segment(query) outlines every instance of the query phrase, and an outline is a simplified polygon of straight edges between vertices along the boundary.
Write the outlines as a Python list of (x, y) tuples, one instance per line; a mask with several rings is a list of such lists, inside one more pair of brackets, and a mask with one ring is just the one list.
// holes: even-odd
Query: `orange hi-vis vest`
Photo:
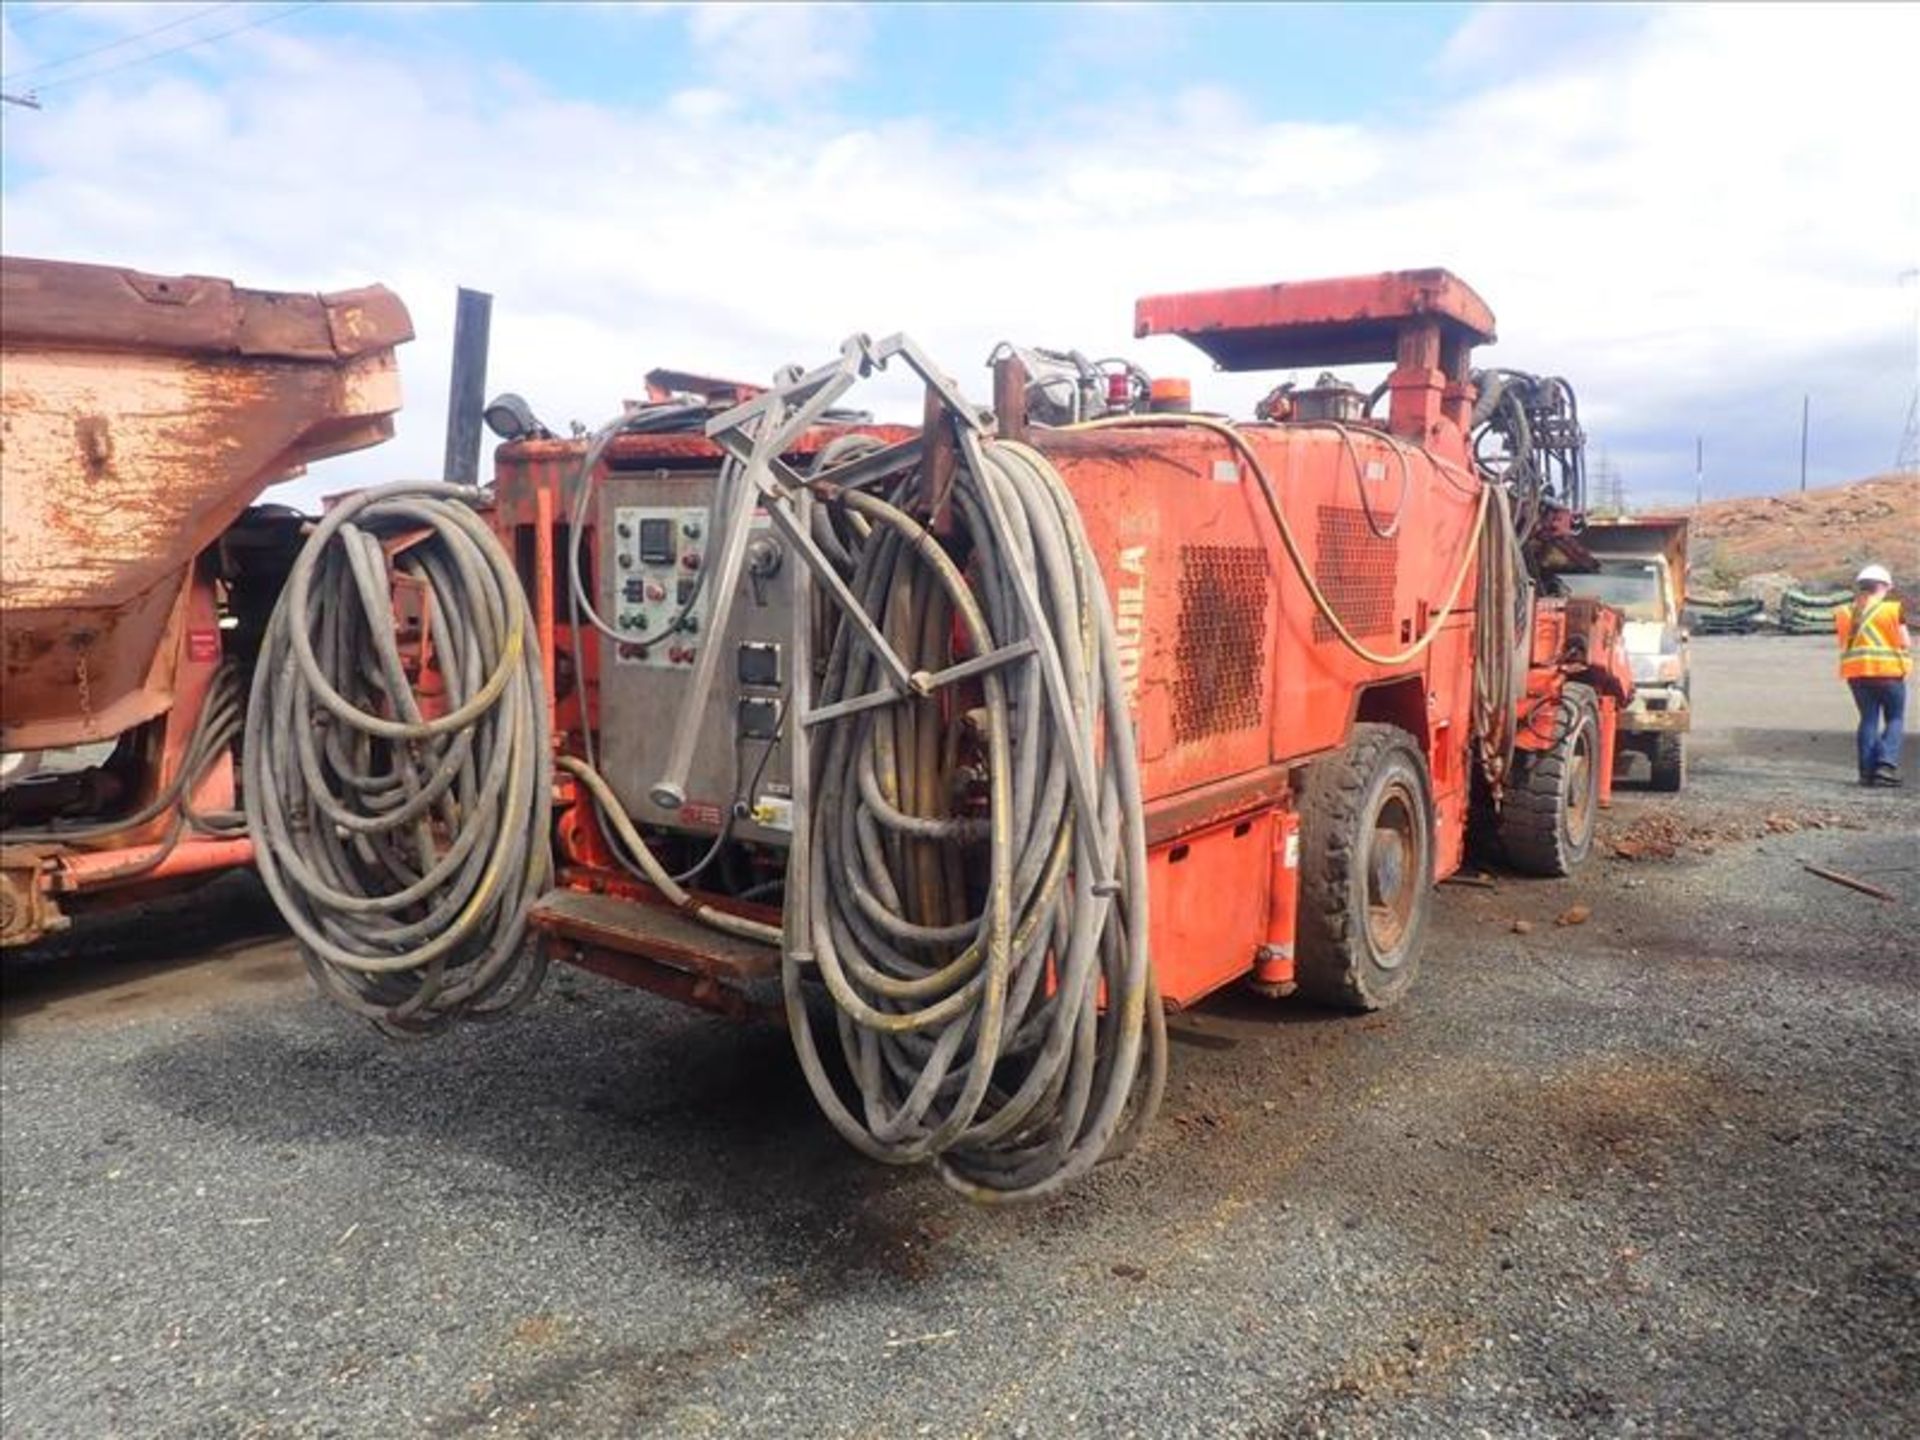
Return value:
[(1901, 603), (1887, 595), (1874, 600), (1837, 608), (1834, 613), (1837, 633), (1841, 645), (1840, 674), (1844, 679), (1903, 678), (1911, 672), (1912, 656), (1898, 645), (1903, 616)]

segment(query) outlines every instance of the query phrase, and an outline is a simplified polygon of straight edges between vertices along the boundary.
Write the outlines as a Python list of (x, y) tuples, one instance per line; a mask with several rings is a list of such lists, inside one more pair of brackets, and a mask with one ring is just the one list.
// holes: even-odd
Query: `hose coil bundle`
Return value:
[[(924, 678), (954, 663), (954, 639), (972, 657), (1031, 641), (1035, 653), (980, 675), (978, 708), (961, 714), (956, 691), (943, 688), (824, 721), (812, 732), (811, 796), (788, 882), (789, 943), (783, 974), (793, 1042), (811, 1087), (832, 1124), (866, 1155), (895, 1164), (931, 1160), (946, 1183), (978, 1200), (1050, 1194), (1131, 1144), (1155, 1111), (1166, 1079), (1165, 1025), (1146, 950), (1146, 849), (1134, 743), (1108, 599), (1071, 496), (1046, 459), (1023, 445), (966, 438), (951, 497), (961, 537), (944, 547), (900, 501), (814, 482), (859, 537), (849, 588), (911, 670)], [(838, 625), (813, 704), (822, 709), (884, 688), (880, 663), (851, 623)], [(851, 1104), (824, 1065), (804, 998), (815, 971), (837, 1007), (833, 1025), (854, 1084)]]
[[(459, 1016), (498, 1015), (533, 995), (545, 969), (540, 947), (522, 945), (528, 908), (545, 886), (549, 868), (549, 725), (526, 595), (507, 555), (471, 508), (477, 492), (448, 484), (401, 484), (365, 491), (332, 509), (308, 538), (274, 611), (254, 676), (244, 747), (245, 803), (261, 876), (302, 945), (310, 971), (329, 998), (395, 1032), (428, 1032)], [(426, 587), (428, 641), (446, 692), (443, 712), (428, 718), (402, 664), (388, 565)]]

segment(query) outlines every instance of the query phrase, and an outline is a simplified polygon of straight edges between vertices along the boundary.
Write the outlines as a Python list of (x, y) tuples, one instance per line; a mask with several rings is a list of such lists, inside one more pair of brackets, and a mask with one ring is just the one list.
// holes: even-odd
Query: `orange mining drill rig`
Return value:
[[(1391, 362), (1371, 395), (1335, 380), (1274, 390), (1250, 424), (1191, 411), (1187, 387), (1123, 362), (1008, 347), (996, 353), (993, 410), (978, 408), (907, 339), (850, 338), (829, 364), (757, 387), (655, 371), (645, 400), (590, 437), (554, 439), (515, 396), (489, 411), (503, 444), (490, 492), (396, 485), (331, 508), (293, 569), (253, 678), (243, 787), (262, 872), (328, 994), (387, 1028), (411, 1032), (509, 1009), (532, 995), (555, 957), (730, 1014), (783, 1013), (808, 1083), (834, 1127), (875, 1159), (931, 1162), (952, 1186), (980, 1200), (1048, 1194), (1127, 1147), (1151, 1118), (1167, 1077), (1164, 1016), (1233, 983), (1361, 1011), (1398, 1001), (1417, 971), (1433, 885), (1461, 866), (1473, 828), (1523, 871), (1563, 874), (1584, 857), (1610, 786), (1614, 718), (1632, 690), (1615, 610), (1547, 594), (1549, 572), (1582, 565), (1582, 434), (1565, 382), (1469, 366), (1494, 317), (1457, 277), (1435, 270), (1149, 298), (1137, 305), (1137, 336), (1182, 336), (1227, 371)], [(926, 389), (922, 424), (891, 427), (837, 407), (859, 379), (888, 364), (910, 367)]]

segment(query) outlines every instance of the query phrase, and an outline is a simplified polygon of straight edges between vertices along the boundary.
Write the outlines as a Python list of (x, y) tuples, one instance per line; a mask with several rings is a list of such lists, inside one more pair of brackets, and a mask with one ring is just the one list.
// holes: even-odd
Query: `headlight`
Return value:
[(1632, 677), (1636, 684), (1678, 683), (1684, 678), (1684, 668), (1679, 654), (1643, 654), (1631, 656)]

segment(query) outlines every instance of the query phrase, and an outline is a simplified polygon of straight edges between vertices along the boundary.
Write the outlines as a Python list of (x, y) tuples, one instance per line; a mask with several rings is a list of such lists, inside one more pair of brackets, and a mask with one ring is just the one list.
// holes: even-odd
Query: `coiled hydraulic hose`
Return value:
[(1516, 700), (1526, 689), (1533, 591), (1525, 569), (1507, 491), (1491, 485), (1479, 541), (1480, 561), (1475, 606), (1475, 648), (1473, 699), (1474, 735), (1483, 777), (1497, 794), (1511, 766), (1516, 737)]
[[(262, 879), (300, 942), (311, 973), (328, 997), (393, 1032), (424, 1033), (459, 1017), (496, 1016), (531, 997), (545, 972), (542, 947), (522, 945), (527, 913), (549, 875), (550, 769), (548, 719), (526, 595), (505, 551), (471, 508), (479, 492), (446, 484), (399, 484), (362, 492), (330, 510), (302, 548), (271, 619), (254, 676), (244, 747), (244, 797)], [(392, 597), (392, 571), (422, 583), (429, 598), (425, 639), (445, 688), (444, 706), (427, 715), (402, 663)]]
[[(1164, 1017), (1147, 954), (1146, 849), (1137, 762), (1108, 598), (1073, 501), (1053, 466), (1027, 446), (967, 436), (951, 494), (961, 536), (945, 547), (895, 500), (818, 482), (814, 490), (861, 522), (850, 589), (913, 673), (928, 676), (952, 665), (955, 634), (975, 658), (1031, 643), (1032, 653), (979, 674), (980, 707), (963, 713), (955, 690), (937, 689), (821, 722), (815, 729), (804, 855), (788, 877), (789, 936), (783, 971), (790, 1029), (808, 1083), (833, 1125), (864, 1154), (895, 1164), (931, 1160), (946, 1183), (978, 1201), (1046, 1196), (1131, 1145), (1157, 1108), (1167, 1076)], [(814, 705), (823, 709), (883, 689), (881, 664), (850, 622), (837, 626)], [(804, 991), (815, 973), (829, 992), (854, 1095), (845, 1098), (821, 1059)]]

